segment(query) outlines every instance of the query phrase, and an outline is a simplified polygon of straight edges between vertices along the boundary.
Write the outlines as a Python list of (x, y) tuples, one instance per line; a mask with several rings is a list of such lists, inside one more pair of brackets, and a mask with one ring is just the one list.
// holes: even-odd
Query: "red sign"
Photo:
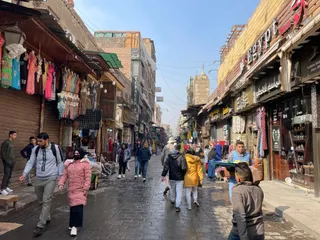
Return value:
[(293, 0), (292, 5), (291, 3), (291, 8), (294, 13), (294, 15), (292, 19), (287, 22), (287, 23), (280, 27), (279, 31), (281, 35), (283, 35), (287, 32), (293, 27), (295, 27), (294, 28), (299, 26), (303, 19), (304, 14), (306, 13), (306, 9), (308, 5), (307, 1), (305, 0)]

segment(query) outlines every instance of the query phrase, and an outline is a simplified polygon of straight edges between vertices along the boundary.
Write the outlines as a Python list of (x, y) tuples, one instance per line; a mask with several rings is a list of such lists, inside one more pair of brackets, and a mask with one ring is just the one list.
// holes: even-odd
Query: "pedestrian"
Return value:
[(131, 171), (130, 166), (130, 162), (129, 162), (131, 159), (131, 145), (129, 142), (127, 145), (127, 149), (129, 150), (130, 154), (130, 158), (127, 163), (127, 170), (130, 172)]
[[(32, 150), (36, 145), (36, 138), (32, 136), (32, 137), (29, 138), (29, 143), (25, 148), (20, 151), (21, 156), (28, 161), (30, 158), (32, 151)], [(30, 175), (29, 173), (26, 177), (27, 179), (27, 184), (28, 186), (32, 186)]]
[[(168, 141), (167, 144), (164, 148), (162, 154), (161, 161), (163, 167), (164, 165), (164, 164), (169, 155), (174, 149), (174, 144), (176, 144), (176, 140), (175, 139), (171, 137)], [(165, 183), (166, 183), (166, 187), (163, 193), (165, 196), (167, 193), (170, 189), (169, 180), (168, 176), (166, 176)]]
[(73, 161), (68, 161), (68, 163), (65, 163), (65, 167), (61, 178), (59, 182), (59, 190), (63, 190), (66, 182), (68, 179), (68, 201), (70, 208), (69, 227), (71, 236), (77, 236), (77, 232), (79, 228), (82, 228), (83, 224), (83, 213), (84, 205), (86, 205), (87, 199), (87, 195), (90, 187), (91, 181), (91, 168), (89, 160), (84, 159), (85, 155), (85, 151), (81, 148), (77, 148), (75, 152), (74, 151)]
[(208, 155), (210, 151), (209, 146), (210, 145), (206, 145), (204, 151), (204, 160), (205, 172), (208, 173)]
[(186, 197), (188, 205), (188, 210), (191, 210), (191, 192), (194, 200), (194, 204), (198, 207), (200, 207), (200, 205), (197, 198), (198, 194), (197, 190), (198, 188), (199, 182), (201, 186), (202, 185), (203, 177), (203, 171), (201, 162), (199, 157), (195, 155), (195, 151), (192, 149), (187, 150), (187, 151), (185, 156), (187, 165), (187, 171), (184, 177), (184, 186), (186, 189)]
[(57, 182), (57, 178), (62, 175), (63, 167), (63, 160), (62, 156), (61, 151), (58, 145), (49, 142), (49, 134), (42, 132), (37, 137), (38, 146), (34, 147), (31, 154), (30, 158), (26, 165), (22, 175), (20, 178), (20, 181), (25, 181), (26, 177), (34, 166), (36, 167), (36, 177), (34, 185), (36, 195), (39, 203), (41, 207), (41, 211), (39, 219), (37, 226), (34, 230), (33, 233), (35, 237), (42, 235), (51, 221), (50, 212), (52, 199)]
[(242, 239), (255, 240), (264, 240), (264, 226), (263, 217), (262, 206), (264, 195), (262, 189), (256, 185), (252, 182), (253, 178), (252, 173), (248, 165), (244, 162), (241, 162), (235, 165), (235, 177), (238, 183), (234, 186), (232, 195), (233, 209), (233, 219), (232, 221), (233, 225), (228, 240), (238, 240)]
[(3, 164), (4, 173), (1, 185), (1, 189), (0, 191), (1, 195), (7, 195), (13, 192), (13, 190), (9, 188), (9, 185), (14, 167), (16, 161), (14, 151), (14, 141), (17, 137), (17, 133), (14, 131), (10, 131), (9, 134), (9, 138), (2, 143), (1, 148), (1, 156)]
[(135, 179), (137, 179), (138, 175), (140, 179), (141, 175), (141, 171), (142, 172), (140, 159), (139, 158), (139, 153), (141, 149), (141, 142), (142, 141), (138, 140), (136, 145), (135, 146)]
[(210, 152), (208, 154), (208, 177), (211, 178), (215, 178), (215, 163), (216, 161), (220, 161), (222, 159), (220, 158), (219, 158), (216, 152), (216, 150), (214, 146), (212, 146)]
[[(234, 163), (246, 162), (250, 167), (252, 164), (251, 158), (249, 153), (245, 151), (244, 143), (241, 141), (237, 141), (236, 144), (236, 149), (229, 154), (229, 156), (228, 161)], [(232, 168), (228, 168), (229, 174), (230, 172), (229, 185), (229, 192), (230, 200), (232, 203), (232, 190), (233, 188), (237, 183), (235, 176), (235, 169), (231, 167)]]
[(140, 149), (139, 154), (140, 164), (141, 162), (142, 174), (143, 180), (145, 183), (146, 179), (147, 171), (149, 160), (150, 160), (152, 155), (151, 154), (149, 147), (149, 145), (147, 141), (144, 141), (144, 143), (143, 148)]
[(176, 212), (180, 212), (181, 210), (181, 205), (182, 193), (184, 181), (184, 177), (187, 170), (187, 165), (185, 157), (180, 153), (181, 146), (182, 145), (179, 144), (175, 145), (175, 150), (170, 154), (169, 155), (164, 164), (163, 170), (162, 173), (162, 181), (164, 181), (167, 174), (169, 171), (170, 191), (170, 199), (171, 203), (176, 205), (175, 206)]
[[(118, 179), (125, 178), (125, 175), (127, 167), (128, 161), (129, 161), (131, 157), (131, 153), (129, 149), (127, 144), (123, 143), (121, 149), (120, 148), (118, 152), (119, 166), (119, 172)], [(122, 173), (122, 177), (121, 175)]]

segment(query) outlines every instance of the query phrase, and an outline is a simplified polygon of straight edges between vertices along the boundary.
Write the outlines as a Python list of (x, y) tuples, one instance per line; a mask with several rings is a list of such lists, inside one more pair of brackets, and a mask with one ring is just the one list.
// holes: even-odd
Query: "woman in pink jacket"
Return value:
[(86, 160), (84, 160), (85, 154), (84, 150), (81, 148), (77, 148), (74, 154), (73, 160), (70, 161), (66, 161), (64, 171), (62, 176), (59, 182), (59, 189), (62, 190), (67, 180), (68, 180), (68, 200), (70, 208), (70, 212), (69, 227), (71, 236), (77, 236), (77, 228), (81, 228), (83, 224), (83, 208), (86, 203), (87, 199), (87, 195), (90, 187), (91, 177), (91, 168), (90, 163)]

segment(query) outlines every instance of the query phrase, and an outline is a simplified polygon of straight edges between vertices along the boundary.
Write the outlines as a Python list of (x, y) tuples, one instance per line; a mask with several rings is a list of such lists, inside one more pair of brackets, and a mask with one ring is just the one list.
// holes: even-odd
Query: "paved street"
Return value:
[[(228, 198), (228, 192), (224, 183), (205, 182), (204, 186), (199, 193), (200, 197), (199, 201), (202, 206), (198, 209), (194, 208), (191, 212), (187, 211), (184, 197), (182, 213), (176, 213), (167, 198), (162, 195), (164, 185), (160, 181), (161, 166), (159, 157), (153, 157), (149, 165), (148, 177), (146, 184), (139, 180), (133, 180), (133, 161), (131, 165), (131, 170), (126, 179), (116, 180), (115, 176), (101, 184), (99, 189), (90, 193), (87, 207), (85, 209), (85, 226), (76, 239), (80, 240), (131, 239), (161, 239), (165, 240), (188, 239), (211, 239), (215, 240), (227, 238), (231, 224), (231, 210)], [(32, 239), (32, 231), (38, 219), (39, 212), (36, 203), (20, 212), (0, 219), (1, 222), (9, 222), (23, 224), (20, 228), (3, 235), (0, 238), (5, 240)], [(40, 239), (46, 240), (69, 239), (68, 222), (69, 209), (66, 203), (66, 195), (56, 196), (53, 203), (52, 212), (53, 220), (48, 230)], [(266, 239), (314, 239), (297, 228), (270, 213), (266, 212)]]

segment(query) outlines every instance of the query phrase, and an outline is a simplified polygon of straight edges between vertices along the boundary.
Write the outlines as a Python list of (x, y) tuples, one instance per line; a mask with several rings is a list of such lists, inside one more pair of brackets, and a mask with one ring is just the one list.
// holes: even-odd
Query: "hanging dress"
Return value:
[(53, 79), (54, 67), (52, 64), (50, 64), (48, 70), (48, 77), (46, 83), (45, 93), (45, 97), (48, 101), (49, 100), (51, 99), (52, 91), (52, 83)]
[(47, 59), (43, 59), (42, 70), (42, 75), (41, 79), (43, 88), (43, 93), (41, 94), (44, 94), (46, 86), (46, 84), (48, 77), (48, 73), (49, 63), (45, 60)]
[(41, 95), (43, 95), (44, 89), (43, 83), (41, 77), (42, 79), (42, 69), (43, 61), (39, 53), (37, 56), (37, 70), (35, 74), (35, 93)]
[(55, 69), (53, 73), (52, 86), (51, 96), (50, 100), (52, 101), (55, 101), (56, 99), (56, 74)]
[(27, 87), (26, 92), (31, 95), (33, 95), (35, 92), (35, 73), (37, 70), (37, 58), (32, 50), (29, 55), (28, 64), (28, 72)]
[(27, 82), (28, 72), (27, 65), (28, 67), (28, 60), (29, 56), (25, 51), (25, 54), (22, 54), (20, 57), (20, 82), (21, 90), (26, 91)]
[(12, 60), (12, 88), (18, 90), (22, 89), (21, 88), (20, 79), (20, 57), (17, 57)]
[(0, 80), (1, 82), (1, 77), (2, 75), (1, 76), (2, 62), (2, 47), (5, 41), (2, 37), (0, 33)]
[(4, 51), (2, 62), (1, 75), (1, 86), (4, 88), (8, 88), (12, 86), (12, 59), (9, 58), (8, 53), (5, 49)]

